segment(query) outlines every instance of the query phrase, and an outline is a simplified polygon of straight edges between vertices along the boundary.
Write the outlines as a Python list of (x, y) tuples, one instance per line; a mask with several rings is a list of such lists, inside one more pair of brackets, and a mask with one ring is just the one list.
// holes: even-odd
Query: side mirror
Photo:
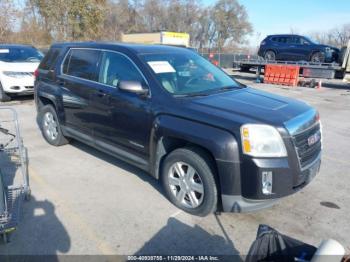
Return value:
[(144, 88), (141, 83), (142, 82), (134, 81), (125, 81), (123, 80), (119, 82), (118, 87), (121, 90), (132, 93), (139, 94), (143, 95), (148, 93), (148, 89)]

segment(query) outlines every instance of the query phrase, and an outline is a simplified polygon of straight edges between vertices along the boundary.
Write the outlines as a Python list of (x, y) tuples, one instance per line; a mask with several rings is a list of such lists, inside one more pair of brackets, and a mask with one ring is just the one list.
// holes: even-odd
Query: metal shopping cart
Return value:
[(24, 146), (20, 133), (17, 114), (15, 110), (7, 107), (0, 107), (0, 235), (2, 235), (4, 242), (7, 243), (9, 239), (9, 235), (15, 230), (18, 224), (21, 205), (24, 199), (29, 200), (31, 192), (29, 185), (28, 166), (28, 159), (27, 150)]

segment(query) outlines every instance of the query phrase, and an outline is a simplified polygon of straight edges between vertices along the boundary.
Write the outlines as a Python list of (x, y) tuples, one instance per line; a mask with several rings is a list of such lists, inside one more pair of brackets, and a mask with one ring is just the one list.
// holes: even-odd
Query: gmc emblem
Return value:
[(320, 133), (318, 132), (312, 135), (308, 138), (308, 146), (311, 146), (318, 142), (320, 139)]

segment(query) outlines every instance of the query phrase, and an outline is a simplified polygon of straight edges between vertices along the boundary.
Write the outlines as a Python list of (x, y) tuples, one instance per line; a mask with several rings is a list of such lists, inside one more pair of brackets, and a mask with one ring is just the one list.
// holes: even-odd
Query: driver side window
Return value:
[(99, 82), (113, 87), (117, 87), (120, 81), (132, 81), (145, 82), (143, 77), (135, 66), (128, 58), (123, 55), (118, 53), (105, 51), (103, 52), (98, 80)]

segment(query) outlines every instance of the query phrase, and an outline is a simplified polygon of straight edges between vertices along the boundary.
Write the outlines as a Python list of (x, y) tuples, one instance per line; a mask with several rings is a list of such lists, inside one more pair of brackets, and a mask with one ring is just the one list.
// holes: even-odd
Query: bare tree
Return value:
[(15, 21), (17, 13), (16, 14), (17, 11), (13, 3), (13, 1), (9, 0), (0, 0), (0, 42), (6, 42), (8, 41), (8, 37), (11, 32), (11, 30)]
[(214, 41), (219, 50), (223, 48), (225, 44), (240, 43), (244, 42), (244, 37), (252, 32), (252, 27), (248, 20), (248, 16), (244, 6), (239, 4), (238, 0), (219, 0), (214, 6), (211, 13), (212, 15), (212, 24), (211, 28), (210, 39), (211, 45)]
[(318, 31), (310, 32), (309, 35), (318, 42), (324, 44), (335, 46), (340, 48), (347, 45), (347, 44), (350, 39), (350, 23), (349, 23), (334, 28), (330, 30), (326, 31)]

